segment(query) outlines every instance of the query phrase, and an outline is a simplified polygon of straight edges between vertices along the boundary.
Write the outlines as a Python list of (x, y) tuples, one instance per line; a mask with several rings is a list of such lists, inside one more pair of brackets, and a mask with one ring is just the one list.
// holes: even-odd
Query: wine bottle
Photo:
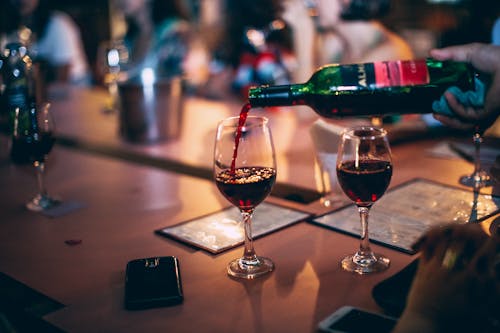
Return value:
[(33, 102), (27, 107), (22, 108), (16, 107), (13, 113), (12, 136), (12, 141), (10, 149), (10, 160), (16, 164), (27, 164), (32, 162), (32, 154), (33, 147), (41, 145), (39, 143), (42, 139), (41, 134), (39, 130), (37, 118), (37, 111), (36, 104)]
[(474, 90), (474, 78), (476, 74), (469, 64), (460, 62), (440, 61), (432, 59), (416, 60), (385, 61), (372, 63), (341, 65), (335, 64), (323, 66), (317, 70), (306, 83), (272, 86), (261, 86), (250, 88), (248, 96), (250, 105), (254, 107), (307, 105), (322, 117), (331, 118), (349, 116), (380, 116), (393, 114), (426, 113), (432, 112), (432, 102), (439, 99), (446, 89), (452, 86), (457, 86), (464, 91)]
[(31, 104), (36, 101), (36, 91), (32, 60), (28, 53), (27, 48), (21, 43), (13, 42), (6, 45), (4, 52), (4, 56), (2, 63), (1, 71), (3, 82), (5, 86), (3, 93), (3, 103), (1, 121), (2, 119), (1, 128), (11, 134), (14, 118), (14, 113), (16, 109), (24, 110), (29, 108)]

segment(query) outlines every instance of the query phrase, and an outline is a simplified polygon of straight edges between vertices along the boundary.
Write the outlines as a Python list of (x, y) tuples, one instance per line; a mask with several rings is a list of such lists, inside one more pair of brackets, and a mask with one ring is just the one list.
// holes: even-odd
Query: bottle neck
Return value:
[(253, 107), (284, 106), (300, 105), (305, 103), (301, 98), (301, 91), (304, 85), (305, 84), (289, 84), (291, 85), (263, 86), (250, 88), (248, 95), (250, 105)]

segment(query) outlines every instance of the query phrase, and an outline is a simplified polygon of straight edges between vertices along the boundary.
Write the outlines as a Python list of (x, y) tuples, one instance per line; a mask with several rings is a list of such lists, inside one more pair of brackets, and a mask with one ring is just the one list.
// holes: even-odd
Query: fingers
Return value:
[(472, 268), (475, 274), (476, 274), (480, 277), (485, 277), (492, 278), (498, 282), (496, 283), (500, 283), (500, 237), (497, 232), (487, 239), (477, 251), (474, 259)]
[(446, 126), (462, 130), (468, 130), (474, 128), (476, 125), (483, 129), (487, 128), (493, 124), (497, 117), (496, 113), (487, 112), (482, 108), (477, 108), (470, 106), (465, 106), (459, 102), (452, 92), (447, 91), (444, 94), (447, 103), (452, 111), (457, 117), (449, 117), (441, 114), (435, 113), (433, 117)]
[(455, 46), (439, 49), (434, 49), (430, 51), (430, 55), (434, 58), (438, 60), (449, 60), (467, 62), (471, 62), (472, 53), (473, 55), (479, 46), (479, 44), (466, 44), (468, 45)]
[(443, 268), (449, 271), (454, 272), (467, 269), (479, 250), (485, 242), (488, 237), (480, 228), (459, 228), (453, 233), (452, 238), (444, 254), (441, 264)]
[(474, 125), (473, 125), (469, 123), (462, 122), (462, 121), (456, 118), (453, 118), (449, 117), (439, 114), (433, 114), (433, 117), (444, 125), (449, 127), (452, 128), (460, 130), (470, 130), (474, 128)]
[(421, 261), (428, 261), (434, 256), (438, 253), (442, 253), (447, 245), (453, 232), (451, 226), (441, 226), (430, 229), (414, 246), (414, 248), (418, 247), (421, 253)]
[(498, 57), (500, 53), (500, 47), (496, 45), (473, 43), (459, 46), (453, 46), (441, 49), (434, 49), (430, 51), (430, 55), (437, 60), (448, 60), (466, 62), (470, 63), (481, 72), (492, 73), (499, 71), (499, 66)]
[(448, 225), (434, 228), (428, 231), (423, 238), (418, 241), (421, 252), (421, 258), (423, 262), (428, 262), (432, 261), (437, 266), (442, 266), (447, 269), (454, 268), (456, 264), (464, 265), (464, 260), (469, 262), (475, 253), (485, 241), (488, 237), (479, 224), (468, 224), (466, 225)]
[[(500, 239), (500, 216), (498, 216), (490, 223), (489, 230), (492, 237)], [(500, 156), (496, 158), (498, 159), (498, 162), (500, 162)]]

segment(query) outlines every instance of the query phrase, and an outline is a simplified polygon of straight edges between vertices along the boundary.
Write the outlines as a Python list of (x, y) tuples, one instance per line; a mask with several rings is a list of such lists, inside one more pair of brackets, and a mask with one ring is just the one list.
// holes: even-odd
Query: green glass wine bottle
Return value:
[(342, 65), (335, 64), (323, 66), (316, 71), (306, 83), (275, 86), (260, 86), (251, 88), (248, 95), (250, 106), (255, 107), (307, 105), (322, 117), (330, 118), (350, 116), (378, 116), (394, 114), (428, 113), (432, 112), (432, 102), (439, 99), (446, 89), (452, 86), (457, 86), (464, 91), (474, 90), (474, 78), (476, 74), (472, 67), (468, 64), (460, 62), (440, 61), (432, 59), (416, 60), (386, 61), (370, 63)]
[(13, 130), (14, 113), (16, 109), (25, 110), (29, 108), (32, 102), (36, 102), (36, 89), (33, 64), (32, 60), (28, 53), (28, 49), (22, 44), (18, 42), (13, 42), (6, 45), (2, 57), (2, 65), (0, 69), (3, 84), (2, 105), (0, 112), (0, 132), (6, 132), (9, 136)]

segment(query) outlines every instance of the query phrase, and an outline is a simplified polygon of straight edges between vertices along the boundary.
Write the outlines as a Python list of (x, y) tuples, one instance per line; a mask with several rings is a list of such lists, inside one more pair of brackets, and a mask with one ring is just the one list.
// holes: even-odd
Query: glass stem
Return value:
[(44, 172), (45, 166), (44, 162), (35, 161), (34, 164), (36, 172), (37, 179), (39, 190), (39, 194), (42, 198), (43, 197), (47, 196), (47, 191), (45, 187), (44, 178)]
[(360, 216), (361, 228), (361, 232), (360, 245), (359, 254), (364, 255), (370, 255), (372, 252), (370, 245), (368, 229), (368, 219), (370, 208), (370, 207), (363, 206), (359, 206), (358, 209)]
[(248, 210), (240, 212), (242, 213), (244, 227), (244, 232), (245, 236), (244, 241), (244, 252), (243, 259), (246, 264), (253, 265), (257, 262), (257, 257), (253, 246), (252, 229), (252, 218), (253, 210)]
[(482, 141), (482, 136), (480, 132), (476, 131), (473, 136), (474, 150), (475, 148), (474, 157), (474, 177), (477, 177), (481, 167), (480, 162), (480, 148)]

